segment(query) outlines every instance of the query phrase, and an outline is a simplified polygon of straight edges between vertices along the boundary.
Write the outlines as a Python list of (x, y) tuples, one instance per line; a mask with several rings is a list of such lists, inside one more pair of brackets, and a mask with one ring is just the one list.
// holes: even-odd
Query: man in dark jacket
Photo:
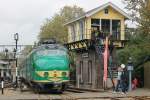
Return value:
[(121, 88), (123, 93), (126, 93), (127, 91), (127, 82), (128, 84), (127, 75), (127, 71), (125, 67), (121, 69), (123, 69), (121, 76)]

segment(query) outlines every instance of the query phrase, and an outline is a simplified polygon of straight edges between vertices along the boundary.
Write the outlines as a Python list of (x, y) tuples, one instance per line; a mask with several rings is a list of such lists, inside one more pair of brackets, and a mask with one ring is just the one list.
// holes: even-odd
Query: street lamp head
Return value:
[(132, 57), (129, 57), (128, 62), (128, 64), (132, 64)]
[(133, 70), (133, 62), (132, 57), (129, 57), (128, 64), (128, 70)]
[(14, 34), (14, 40), (18, 41), (19, 37), (18, 33)]
[(132, 57), (129, 57), (129, 60), (132, 60)]

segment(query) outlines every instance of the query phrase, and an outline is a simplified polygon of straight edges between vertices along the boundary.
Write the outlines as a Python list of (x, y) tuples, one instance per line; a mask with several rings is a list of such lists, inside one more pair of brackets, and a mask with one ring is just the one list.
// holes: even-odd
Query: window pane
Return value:
[(101, 20), (102, 32), (106, 35), (110, 34), (110, 20), (108, 19), (103, 19)]
[(100, 19), (91, 19), (91, 25), (93, 26), (96, 25), (94, 26), (99, 26), (100, 24)]
[(114, 39), (120, 39), (121, 25), (121, 24), (120, 20), (112, 20), (112, 34)]
[(108, 9), (106, 9), (108, 8), (104, 9), (104, 13), (107, 14), (108, 14)]

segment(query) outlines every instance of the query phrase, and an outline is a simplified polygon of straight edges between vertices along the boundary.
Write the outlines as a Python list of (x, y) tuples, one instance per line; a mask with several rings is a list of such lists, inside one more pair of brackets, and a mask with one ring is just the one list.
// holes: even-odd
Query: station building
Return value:
[[(98, 53), (100, 52), (96, 50), (95, 46), (95, 42), (93, 42), (92, 37), (92, 33), (96, 31), (101, 31), (104, 36), (109, 35), (111, 35), (111, 42), (109, 42), (109, 47), (113, 47), (112, 53), (111, 53), (113, 65), (113, 66), (110, 67), (116, 67), (115, 54), (115, 49), (122, 48), (123, 48), (126, 40), (125, 23), (125, 21), (129, 19), (129, 15), (122, 10), (111, 2), (108, 2), (108, 3), (93, 9), (87, 12), (83, 15), (72, 20), (65, 24), (68, 28), (68, 40), (67, 47), (68, 47), (70, 51), (72, 51), (76, 53), (76, 80), (76, 86), (80, 88), (86, 88), (95, 89), (102, 88), (103, 86), (103, 72), (103, 56)], [(105, 41), (100, 45), (103, 49)]]

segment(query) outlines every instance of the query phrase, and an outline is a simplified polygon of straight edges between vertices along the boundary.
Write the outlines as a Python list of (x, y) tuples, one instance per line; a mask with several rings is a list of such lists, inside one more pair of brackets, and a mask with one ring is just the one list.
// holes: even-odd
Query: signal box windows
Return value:
[(108, 12), (108, 8), (106, 8), (105, 10), (104, 8), (104, 13), (107, 14), (108, 14), (109, 10)]

